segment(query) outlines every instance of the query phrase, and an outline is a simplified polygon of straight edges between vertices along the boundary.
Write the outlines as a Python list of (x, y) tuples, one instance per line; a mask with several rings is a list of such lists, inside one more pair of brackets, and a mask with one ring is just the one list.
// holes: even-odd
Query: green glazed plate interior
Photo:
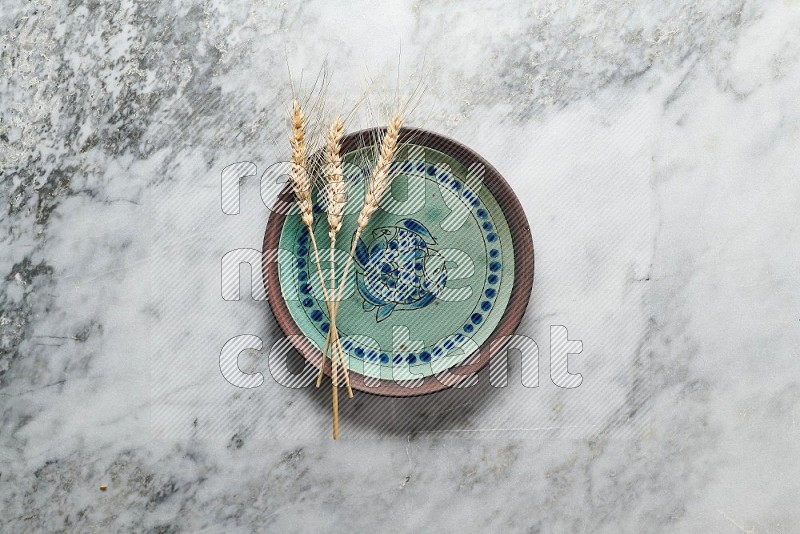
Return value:
[[(398, 381), (417, 380), (460, 365), (489, 338), (501, 319), (508, 304), (514, 280), (514, 253), (509, 225), (496, 198), (482, 183), (483, 169), (478, 165), (468, 168), (446, 154), (429, 147), (414, 145), (413, 141), (399, 149), (392, 166), (394, 181), (357, 245), (336, 321), (351, 371), (372, 378)], [(281, 292), (292, 319), (313, 344), (322, 350), (330, 324), (311, 241), (294, 205), (287, 214), (279, 237), (278, 275)], [(352, 244), (370, 166), (371, 151), (363, 148), (344, 154), (345, 178), (349, 185), (344, 222), (336, 242), (335, 262), (338, 287)], [(330, 285), (330, 242), (324, 206), (315, 203), (314, 235), (319, 248), (323, 279)]]

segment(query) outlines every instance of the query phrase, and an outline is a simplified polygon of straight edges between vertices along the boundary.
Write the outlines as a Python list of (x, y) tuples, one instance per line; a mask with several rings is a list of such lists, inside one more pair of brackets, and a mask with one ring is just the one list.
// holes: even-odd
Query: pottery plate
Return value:
[[(530, 297), (533, 277), (533, 246), (529, 227), (517, 198), (500, 174), (487, 162), (465, 146), (436, 134), (416, 129), (402, 129), (400, 148), (392, 165), (393, 183), (357, 244), (337, 318), (337, 326), (348, 358), (352, 388), (383, 395), (400, 396), (419, 395), (473, 382), (469, 378), (504, 348), (520, 321)], [(330, 325), (308, 230), (301, 222), (288, 186), (281, 194), (269, 219), (264, 241), (264, 276), (271, 307), (282, 329), (304, 357), (317, 367)], [(337, 237), (335, 258), (337, 278), (341, 277), (349, 252), (374, 155), (373, 130), (349, 134), (343, 141), (344, 174), (350, 188), (343, 226)], [(314, 235), (320, 251), (323, 278), (330, 280), (330, 242), (324, 205), (315, 204)]]

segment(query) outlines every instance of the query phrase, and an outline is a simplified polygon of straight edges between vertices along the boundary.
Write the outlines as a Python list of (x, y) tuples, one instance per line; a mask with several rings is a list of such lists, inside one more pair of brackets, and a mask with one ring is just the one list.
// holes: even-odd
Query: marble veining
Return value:
[[(5, 1), (0, 13), (0, 523), (4, 532), (248, 532), (321, 531), (337, 526), (362, 531), (659, 532), (800, 532), (800, 359), (800, 238), (800, 99), (800, 3), (795, 1), (639, 2), (552, 1), (515, 3), (403, 1), (379, 8), (369, 3), (295, 2)], [(408, 122), (456, 138), (492, 162), (515, 189), (528, 215), (537, 252), (533, 298), (519, 331), (539, 344), (538, 387), (522, 387), (520, 361), (510, 357), (508, 387), (492, 387), (484, 373), (472, 387), (404, 401), (361, 395), (342, 404), (342, 440), (331, 441), (329, 391), (280, 386), (268, 355), (282, 335), (245, 267), (239, 301), (221, 298), (220, 261), (232, 249), (259, 251), (268, 211), (260, 197), (259, 176), (286, 155), (284, 110), (291, 93), (288, 72), (307, 89), (324, 62), (329, 76), (328, 107), (352, 105), (366, 89), (370, 98), (349, 129), (378, 124), (397, 87), (425, 89)], [(243, 333), (258, 337), (264, 346), (238, 358), (243, 372), (264, 374), (264, 384), (252, 389), (235, 388), (220, 373), (219, 353), (226, 341)], [(550, 327), (563, 324), (584, 349), (569, 359), (570, 372), (583, 375), (580, 387), (563, 390), (550, 380)], [(252, 162), (258, 171), (241, 179), (239, 215), (220, 210), (221, 170), (235, 162)], [(284, 364), (299, 372), (299, 360), (291, 353)]]

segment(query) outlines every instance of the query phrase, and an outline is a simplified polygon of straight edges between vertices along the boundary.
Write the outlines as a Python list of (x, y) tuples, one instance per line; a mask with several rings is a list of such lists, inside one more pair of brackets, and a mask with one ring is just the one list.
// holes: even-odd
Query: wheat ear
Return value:
[(394, 175), (389, 171), (396, 152), (403, 120), (401, 114), (394, 114), (390, 121), (382, 141), (379, 155), (368, 182), (364, 200), (364, 204), (358, 218), (356, 231), (353, 237), (350, 253), (345, 264), (344, 271), (340, 281), (338, 292), (335, 296), (333, 304), (332, 318), (335, 319), (344, 291), (348, 273), (353, 261), (358, 240), (368, 224), (371, 217), (377, 210), (382, 198), (390, 186)]
[(313, 222), (311, 194), (311, 181), (307, 171), (306, 160), (305, 122), (302, 110), (297, 101), (293, 101), (292, 105), (290, 142), (291, 148), (291, 157), (290, 182), (297, 201), (303, 224), (310, 228)]
[[(292, 103), (290, 144), (291, 148), (291, 158), (290, 181), (298, 206), (303, 224), (307, 227), (312, 244), (318, 274), (326, 304), (331, 302), (322, 273), (319, 253), (313, 230), (313, 211), (311, 193), (311, 181), (308, 173), (305, 134), (305, 122), (302, 109), (295, 99)], [(333, 439), (338, 439), (339, 432), (338, 417), (338, 397), (336, 375), (336, 363), (332, 358), (333, 368)], [(325, 355), (323, 354), (320, 364), (321, 369), (324, 365)]]
[(345, 192), (345, 185), (343, 173), (343, 165), (341, 155), (341, 143), (344, 131), (344, 120), (338, 116), (331, 126), (327, 135), (325, 155), (327, 180), (327, 218), (329, 226), (329, 235), (333, 240), (341, 228), (346, 199)]

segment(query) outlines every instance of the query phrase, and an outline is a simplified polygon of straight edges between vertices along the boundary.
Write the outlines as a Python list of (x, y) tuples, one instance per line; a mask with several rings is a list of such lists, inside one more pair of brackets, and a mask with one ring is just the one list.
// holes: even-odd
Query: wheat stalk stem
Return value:
[[(330, 348), (332, 352), (339, 359), (345, 379), (345, 383), (349, 399), (353, 398), (353, 394), (350, 382), (348, 369), (345, 360), (344, 352), (339, 339), (338, 331), (336, 327), (333, 303), (329, 303), (328, 307), (330, 318), (330, 327), (322, 353), (324, 358)], [(335, 237), (332, 237), (331, 244), (331, 287), (330, 291), (332, 295), (335, 290), (335, 266), (333, 256), (335, 249)], [(323, 366), (320, 366), (316, 382), (316, 387), (320, 388), (323, 374)]]
[(331, 359), (332, 361), (332, 372), (331, 376), (332, 380), (332, 396), (333, 418), (333, 439), (337, 440), (339, 436), (338, 413), (338, 386), (337, 359), (332, 355)]
[[(336, 325), (336, 321), (335, 312), (333, 311), (334, 305), (332, 301), (329, 310), (331, 329), (335, 338), (332, 350), (335, 350), (339, 358), (345, 380), (346, 387), (349, 398), (353, 398), (353, 394), (350, 382), (349, 373), (343, 348), (340, 342), (339, 335)], [(335, 263), (334, 256), (336, 239), (334, 234), (331, 238), (331, 284), (330, 293), (333, 295), (335, 291)], [(330, 344), (326, 337), (326, 350)]]

